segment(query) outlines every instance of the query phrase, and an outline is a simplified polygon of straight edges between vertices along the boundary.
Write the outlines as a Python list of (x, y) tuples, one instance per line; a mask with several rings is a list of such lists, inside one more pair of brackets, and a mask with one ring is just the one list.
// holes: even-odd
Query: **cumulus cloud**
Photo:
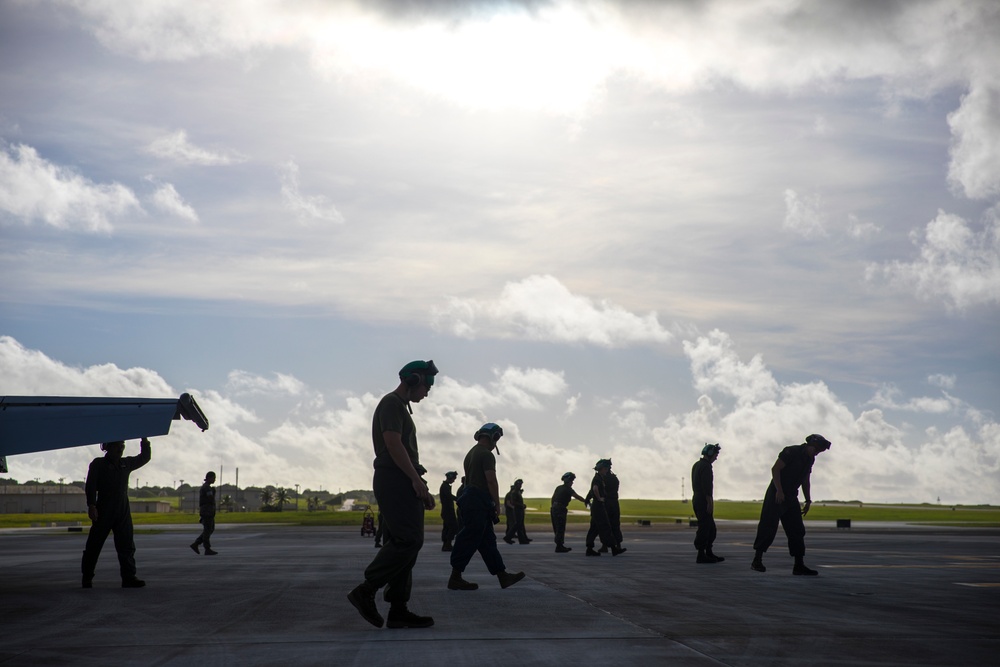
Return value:
[(198, 146), (189, 141), (185, 130), (179, 130), (156, 138), (146, 147), (146, 151), (155, 156), (183, 164), (207, 166), (223, 166), (245, 161), (245, 157), (233, 152), (212, 151)]
[(949, 167), (948, 178), (953, 187), (970, 198), (983, 199), (994, 199), (1000, 195), (1000, 87), (977, 84), (963, 97), (959, 108), (948, 115), (948, 123), (952, 131), (951, 160)]
[(0, 210), (27, 223), (39, 221), (56, 228), (94, 232), (109, 232), (113, 229), (110, 219), (133, 210), (142, 210), (138, 200), (131, 190), (120, 184), (97, 184), (67, 168), (56, 165), (39, 156), (35, 149), (22, 143), (9, 148), (0, 144)]
[(336, 207), (323, 195), (306, 195), (301, 192), (298, 178), (299, 168), (293, 161), (289, 161), (280, 166), (281, 195), (286, 206), (303, 222), (318, 221), (325, 221), (340, 224), (344, 223), (344, 217)]
[(234, 370), (229, 373), (226, 386), (227, 390), (235, 395), (256, 394), (301, 396), (307, 392), (307, 385), (290, 374), (274, 373), (272, 379), (240, 370)]
[(433, 315), (435, 326), (459, 336), (470, 338), (483, 337), (515, 338), (570, 343), (583, 343), (613, 348), (635, 344), (668, 343), (674, 338), (659, 322), (655, 311), (641, 317), (607, 301), (596, 302), (587, 297), (573, 294), (557, 279), (550, 275), (534, 275), (516, 283), (506, 283), (497, 299), (483, 300), (450, 297), (445, 305), (434, 310)]
[(871, 265), (865, 271), (869, 281), (882, 277), (895, 287), (912, 291), (923, 299), (940, 298), (953, 307), (962, 309), (977, 305), (1000, 302), (1000, 229), (999, 212), (995, 206), (986, 217), (982, 231), (977, 232), (961, 217), (940, 211), (935, 219), (928, 224), (922, 235), (914, 231), (910, 239), (918, 246), (920, 257), (912, 262), (895, 261), (880, 265)]
[(173, 216), (195, 223), (199, 221), (197, 213), (189, 204), (185, 202), (172, 184), (167, 183), (157, 187), (151, 198), (152, 203), (159, 209)]
[(927, 380), (929, 384), (945, 389), (952, 389), (955, 387), (957, 379), (955, 375), (934, 374), (934, 375), (929, 376)]
[(848, 217), (847, 233), (849, 237), (860, 240), (866, 240), (873, 237), (882, 231), (882, 227), (871, 222), (861, 220), (852, 213)]
[(807, 238), (826, 236), (826, 231), (824, 227), (824, 214), (822, 208), (822, 201), (820, 195), (800, 195), (792, 189), (786, 189), (784, 195), (786, 211), (783, 223), (783, 228)]
[(885, 385), (878, 389), (873, 398), (868, 403), (885, 410), (895, 410), (931, 414), (941, 414), (950, 412), (960, 407), (961, 402), (944, 392), (942, 397), (917, 397), (901, 402), (899, 398), (902, 392), (895, 385)]

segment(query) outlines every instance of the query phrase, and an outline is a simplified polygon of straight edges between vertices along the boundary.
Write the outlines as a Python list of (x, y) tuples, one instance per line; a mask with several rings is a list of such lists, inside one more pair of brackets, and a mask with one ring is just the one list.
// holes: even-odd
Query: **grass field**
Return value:
[[(972, 527), (1000, 527), (1000, 507), (982, 506), (896, 505), (844, 503), (815, 503), (807, 519), (820, 520), (851, 519), (853, 524), (867, 522), (899, 522), (919, 524), (964, 525)], [(318, 511), (314, 512), (287, 510), (279, 512), (218, 513), (216, 523), (261, 523), (327, 526), (361, 526), (363, 512)], [(623, 525), (646, 519), (655, 524), (673, 523), (693, 518), (692, 505), (676, 500), (653, 500), (621, 499)], [(89, 524), (88, 518), (81, 514), (0, 514), (0, 528), (28, 527), (39, 525), (79, 522), (85, 526)], [(721, 520), (754, 520), (759, 517), (760, 503), (756, 501), (717, 501), (715, 517)], [(197, 524), (197, 515), (173, 511), (168, 513), (133, 513), (133, 521), (136, 526), (164, 524)], [(525, 518), (528, 524), (549, 525), (549, 499), (534, 498), (525, 500), (529, 510)], [(426, 513), (426, 524), (431, 525), (440, 524), (439, 511), (433, 510)], [(570, 514), (570, 523), (588, 523), (590, 518), (585, 514)], [(571, 510), (584, 510), (583, 504), (574, 501)]]

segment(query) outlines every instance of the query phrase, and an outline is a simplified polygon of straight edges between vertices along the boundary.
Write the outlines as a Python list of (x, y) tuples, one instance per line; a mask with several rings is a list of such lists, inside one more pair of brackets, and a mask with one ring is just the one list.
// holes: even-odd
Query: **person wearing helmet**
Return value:
[[(620, 480), (612, 470), (612, 463), (611, 459), (607, 459), (608, 471), (604, 479), (605, 485), (605, 510), (607, 514), (609, 526), (613, 537), (613, 542), (620, 545), (623, 541), (623, 536), (621, 530), (621, 513), (619, 499)], [(609, 548), (608, 543), (602, 543), (602, 547), (599, 550), (600, 553), (607, 553)]]
[(617, 556), (626, 551), (615, 539), (608, 517), (606, 507), (606, 478), (610, 472), (611, 464), (610, 459), (600, 459), (595, 465), (595, 475), (591, 484), (591, 489), (587, 497), (590, 501), (591, 517), (590, 527), (586, 540), (586, 556), (600, 556), (600, 552), (595, 550), (595, 540), (599, 535), (603, 545), (609, 546), (613, 556)]
[(89, 517), (92, 522), (82, 559), (82, 588), (91, 588), (99, 556), (109, 533), (113, 533), (120, 570), (122, 588), (139, 588), (145, 586), (145, 582), (136, 576), (135, 549), (133, 526), (127, 492), (130, 473), (148, 463), (151, 458), (150, 441), (145, 437), (140, 440), (140, 452), (138, 456), (123, 458), (125, 441), (104, 442), (100, 447), (105, 453), (104, 457), (96, 458), (90, 463), (85, 485)]
[(455, 510), (455, 497), (452, 492), (451, 487), (458, 475), (456, 471), (450, 471), (445, 474), (445, 479), (440, 486), (439, 495), (441, 506), (442, 528), (442, 551), (452, 551), (452, 542), (458, 531), (458, 523)]
[(478, 590), (478, 584), (464, 580), (462, 576), (473, 555), (478, 551), (491, 575), (497, 576), (501, 588), (508, 588), (525, 577), (524, 572), (508, 573), (498, 548), (493, 526), (499, 522), (499, 488), (496, 475), (496, 459), (493, 452), (504, 432), (500, 426), (491, 422), (483, 425), (473, 436), (477, 443), (467, 454), (464, 460), (465, 487), (456, 500), (463, 519), (463, 524), (456, 537), (450, 560), (452, 571), (447, 586), (451, 590)]
[[(422, 476), (427, 471), (420, 463), (417, 439), (411, 405), (427, 397), (438, 371), (433, 361), (417, 361), (406, 364), (399, 372), (399, 385), (381, 399), (374, 412), (372, 423), (372, 437), (375, 456), (374, 463), (373, 489), (384, 525), (384, 540), (382, 546), (364, 572), (364, 581), (347, 594), (348, 599), (366, 621), (377, 627), (400, 628), (425, 628), (433, 625), (432, 617), (416, 615), (407, 608), (412, 586), (412, 571), (423, 543), (424, 533), (424, 512), (435, 507), (434, 498)], [(385, 620), (378, 611), (374, 596), (385, 586), (384, 601), (391, 603), (388, 616)]]
[(712, 548), (716, 535), (716, 525), (714, 519), (714, 501), (713, 494), (714, 478), (713, 465), (719, 455), (721, 448), (720, 444), (705, 444), (701, 452), (702, 456), (692, 467), (692, 504), (698, 523), (698, 529), (694, 541), (694, 545), (698, 552), (696, 562), (709, 564), (725, 561), (724, 557), (714, 554)]
[(526, 535), (525, 520), (526, 505), (523, 498), (523, 480), (517, 479), (511, 486), (504, 499), (505, 515), (507, 528), (505, 534), (504, 541), (509, 544), (513, 544), (513, 538), (517, 537), (519, 544), (529, 544), (532, 540)]
[(563, 483), (555, 489), (551, 499), (550, 514), (556, 546), (555, 553), (565, 553), (571, 551), (571, 547), (566, 547), (564, 543), (568, 511), (568, 503), (574, 498), (587, 505), (585, 498), (579, 495), (572, 487), (576, 477), (574, 473), (568, 472), (561, 477)]
[(204, 544), (205, 548), (205, 555), (217, 555), (218, 552), (214, 551), (211, 547), (210, 539), (215, 527), (216, 505), (214, 484), (216, 480), (216, 475), (214, 471), (209, 471), (206, 475), (204, 483), (200, 489), (199, 500), (199, 511), (200, 517), (199, 521), (203, 526), (202, 534), (189, 547), (196, 553), (200, 554), (199, 545)]
[[(818, 571), (808, 568), (804, 563), (805, 544), (804, 539), (805, 531), (803, 519), (812, 504), (810, 478), (816, 455), (830, 449), (832, 443), (817, 433), (808, 436), (803, 444), (787, 447), (782, 450), (771, 469), (771, 480), (765, 493), (754, 545), (755, 556), (751, 564), (752, 569), (759, 572), (766, 572), (762, 557), (774, 540), (780, 522), (787, 537), (789, 553), (795, 559), (793, 575), (817, 575)], [(801, 485), (805, 503), (801, 508), (798, 499), (798, 490)]]

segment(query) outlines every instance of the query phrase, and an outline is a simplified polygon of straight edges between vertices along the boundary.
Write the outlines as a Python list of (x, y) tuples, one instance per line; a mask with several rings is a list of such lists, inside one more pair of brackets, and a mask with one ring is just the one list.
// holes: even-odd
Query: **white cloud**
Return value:
[(690, 358), (694, 386), (698, 391), (708, 393), (714, 392), (733, 397), (740, 406), (772, 400), (778, 395), (778, 384), (765, 366), (761, 355), (755, 355), (749, 363), (742, 363), (728, 334), (714, 329), (706, 336), (698, 338), (695, 342), (683, 341), (684, 353)]
[(827, 236), (824, 227), (824, 214), (822, 208), (822, 201), (819, 195), (800, 195), (791, 189), (786, 189), (784, 195), (786, 211), (783, 223), (783, 228), (807, 238)]
[(847, 234), (852, 238), (860, 240), (866, 240), (873, 237), (882, 231), (882, 227), (871, 222), (861, 220), (853, 214), (849, 214), (848, 219)]
[(196, 224), (200, 220), (195, 210), (183, 200), (173, 185), (168, 182), (158, 187), (151, 197), (151, 200), (156, 207), (172, 215)]
[(275, 395), (286, 395), (295, 397), (304, 395), (308, 389), (306, 384), (291, 375), (280, 373), (274, 373), (273, 379), (240, 370), (234, 370), (229, 373), (226, 385), (227, 391), (237, 395), (258, 394)]
[(955, 375), (934, 374), (929, 376), (927, 380), (929, 384), (945, 389), (954, 389), (957, 379)]
[(941, 414), (951, 412), (962, 406), (961, 402), (945, 393), (942, 397), (915, 397), (901, 403), (898, 399), (902, 392), (894, 385), (885, 385), (878, 389), (873, 398), (867, 403), (886, 410), (896, 410), (929, 414)]
[(298, 179), (299, 167), (292, 160), (280, 166), (281, 194), (286, 206), (295, 213), (300, 220), (305, 222), (316, 221), (325, 221), (340, 224), (344, 223), (344, 217), (336, 207), (323, 195), (305, 195), (301, 193)]
[(245, 157), (236, 153), (212, 151), (195, 145), (189, 141), (185, 130), (179, 130), (156, 138), (146, 148), (147, 152), (158, 157), (185, 164), (207, 166), (223, 166), (246, 161)]
[(959, 108), (947, 116), (953, 136), (948, 176), (949, 182), (968, 197), (979, 199), (994, 199), (1000, 196), (1000, 87), (977, 84), (963, 97)]
[(954, 307), (961, 309), (976, 305), (1000, 302), (1000, 223), (997, 218), (998, 211), (995, 206), (986, 218), (983, 230), (977, 234), (962, 217), (939, 211), (937, 217), (927, 225), (923, 235), (912, 233), (911, 238), (920, 250), (920, 258), (912, 262), (893, 261), (882, 265), (870, 265), (865, 274), (870, 281), (882, 275), (892, 285), (902, 289), (911, 290), (924, 299), (941, 298)]
[(40, 157), (35, 149), (19, 143), (9, 153), (5, 146), (0, 146), (0, 210), (29, 223), (38, 220), (59, 229), (70, 229), (94, 232), (109, 232), (113, 229), (109, 218), (122, 215), (132, 210), (142, 210), (137, 199), (130, 189), (118, 183), (96, 184), (67, 168), (56, 165)]
[(584, 343), (606, 347), (621, 347), (634, 344), (669, 343), (674, 336), (660, 324), (655, 311), (641, 317), (607, 301), (594, 302), (591, 298), (572, 294), (556, 277), (548, 275), (534, 275), (516, 283), (507, 283), (494, 301), (450, 297), (446, 306), (436, 309), (433, 314), (435, 325), (456, 335), (469, 338), (482, 337), (515, 338), (571, 343)]

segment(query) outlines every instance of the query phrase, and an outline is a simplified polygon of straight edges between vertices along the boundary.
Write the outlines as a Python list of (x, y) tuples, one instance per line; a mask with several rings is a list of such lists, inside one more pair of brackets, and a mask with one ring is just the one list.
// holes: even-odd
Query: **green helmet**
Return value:
[(399, 378), (408, 386), (413, 387), (417, 386), (423, 382), (428, 388), (434, 385), (434, 376), (439, 372), (432, 360), (425, 361), (417, 360), (408, 363), (399, 370)]

